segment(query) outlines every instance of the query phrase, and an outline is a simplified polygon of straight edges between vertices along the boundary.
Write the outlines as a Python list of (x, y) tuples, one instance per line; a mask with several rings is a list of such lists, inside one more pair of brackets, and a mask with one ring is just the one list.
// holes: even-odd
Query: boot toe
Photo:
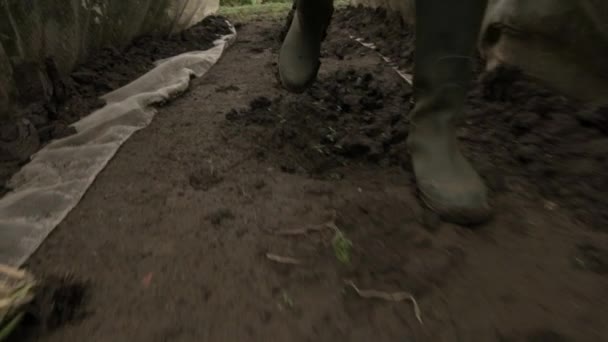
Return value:
[(466, 226), (478, 225), (488, 221), (492, 217), (493, 212), (488, 200), (487, 190), (483, 184), (474, 186), (468, 186), (460, 184), (439, 184), (431, 182), (420, 182), (418, 186), (421, 198), (425, 205), (438, 214), (444, 221)]
[[(286, 90), (295, 93), (303, 93), (314, 81), (319, 67), (319, 63), (309, 63), (302, 59), (297, 62), (288, 62), (284, 61), (280, 62), (279, 75), (281, 83)], [(299, 65), (297, 68), (285, 66), (286, 65), (295, 65), (293, 64)]]

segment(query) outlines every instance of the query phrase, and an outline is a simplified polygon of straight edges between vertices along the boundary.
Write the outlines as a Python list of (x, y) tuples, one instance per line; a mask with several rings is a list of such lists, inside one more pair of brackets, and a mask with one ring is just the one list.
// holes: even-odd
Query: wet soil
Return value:
[[(40, 341), (493, 341), (602, 341), (608, 333), (604, 318), (608, 316), (608, 236), (605, 229), (605, 155), (606, 123), (601, 109), (591, 109), (533, 83), (516, 70), (502, 69), (478, 77), (470, 93), (468, 117), (459, 133), (464, 150), (491, 185), (496, 212), (494, 220), (475, 230), (443, 223), (419, 205), (404, 141), (407, 137), (411, 89), (377, 54), (348, 38), (358, 34), (356, 21), (343, 22), (339, 13), (327, 36), (318, 82), (303, 95), (285, 93), (276, 81), (277, 38), (283, 22), (270, 19), (242, 23), (237, 41), (215, 67), (178, 100), (162, 108), (152, 124), (132, 137), (98, 178), (85, 197), (29, 261), (28, 267), (40, 274), (68, 272), (90, 280), (89, 316), (36, 339)], [(366, 24), (370, 32), (391, 32), (384, 20)], [(411, 50), (408, 32), (401, 44)], [(410, 297), (419, 306), (419, 318)]]
[[(406, 118), (411, 90), (403, 81), (391, 74), (385, 72), (386, 66), (369, 64), (356, 66), (345, 64), (344, 68), (320, 77), (317, 83), (310, 88), (305, 95), (293, 96), (282, 94), (272, 99), (263, 96), (254, 99), (248, 107), (232, 110), (225, 115), (229, 123), (228, 136), (249, 135), (252, 142), (260, 146), (259, 159), (274, 158), (284, 172), (318, 176), (340, 178), (339, 174), (333, 172), (344, 166), (368, 161), (380, 165), (390, 166), (399, 163), (403, 154), (401, 143), (406, 135)], [(270, 145), (273, 153), (266, 153)]]
[[(229, 27), (224, 18), (211, 16), (186, 31), (169, 37), (155, 36), (141, 36), (125, 48), (108, 47), (97, 52), (87, 61), (78, 67), (67, 77), (61, 77), (52, 59), (47, 59), (44, 69), (50, 84), (47, 94), (37, 94), (23, 97), (21, 106), (17, 113), (19, 118), (0, 123), (0, 189), (29, 157), (51, 140), (75, 133), (69, 125), (105, 104), (99, 97), (125, 85), (153, 68), (155, 61), (190, 51), (205, 50), (211, 47), (214, 40), (230, 32)], [(5, 188), (1, 193), (10, 190)]]
[(86, 318), (87, 314), (87, 308), (86, 304), (89, 294), (88, 290), (89, 284), (71, 275), (66, 275), (60, 276), (54, 275), (46, 276), (38, 275), (34, 301), (25, 308), (25, 315), (18, 328), (11, 336), (11, 340), (33, 340), (40, 338), (65, 325), (74, 323)]

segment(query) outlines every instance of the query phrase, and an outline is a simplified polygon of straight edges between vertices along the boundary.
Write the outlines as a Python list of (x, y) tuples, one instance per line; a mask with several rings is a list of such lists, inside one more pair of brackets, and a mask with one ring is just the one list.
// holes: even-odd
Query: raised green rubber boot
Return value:
[(459, 149), (456, 134), (456, 126), (462, 119), (467, 89), (473, 74), (473, 57), (482, 20), (486, 6), (486, 0), (416, 0), (416, 42), (414, 80), (415, 105), (411, 115), (411, 125), (408, 143), (419, 192), (424, 203), (446, 221), (464, 225), (480, 224), (490, 218), (492, 212), (488, 202), (488, 191), (482, 179)]
[(320, 55), (321, 43), (324, 38), (333, 14), (333, 0), (295, 0), (295, 12), (292, 19), (287, 33), (282, 45), (279, 56), (279, 74), (281, 82), (286, 89), (292, 92), (298, 93), (303, 91), (314, 82), (320, 66)]

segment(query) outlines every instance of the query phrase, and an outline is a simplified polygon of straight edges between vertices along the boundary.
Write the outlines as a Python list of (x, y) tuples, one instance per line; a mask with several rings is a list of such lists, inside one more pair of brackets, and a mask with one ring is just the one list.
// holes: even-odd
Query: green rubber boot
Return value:
[(324, 38), (333, 14), (333, 0), (295, 0), (295, 12), (288, 31), (281, 48), (279, 56), (279, 73), (281, 82), (286, 89), (292, 92), (298, 93), (302, 92), (313, 83), (315, 79), (320, 66), (320, 55), (321, 43)]
[(416, 41), (414, 83), (415, 106), (411, 114), (411, 126), (408, 143), (420, 196), (426, 205), (446, 221), (466, 225), (479, 224), (490, 218), (492, 212), (488, 202), (488, 191), (482, 179), (459, 149), (456, 134), (456, 126), (462, 118), (468, 84), (472, 78), (473, 56), (484, 12), (487, 4), (485, 0), (416, 0)]

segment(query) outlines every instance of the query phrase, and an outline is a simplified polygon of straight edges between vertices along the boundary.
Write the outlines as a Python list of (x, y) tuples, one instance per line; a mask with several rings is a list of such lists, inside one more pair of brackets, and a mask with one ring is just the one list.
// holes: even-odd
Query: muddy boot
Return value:
[(420, 195), (425, 204), (441, 216), (444, 220), (459, 224), (468, 225), (481, 223), (491, 217), (491, 209), (488, 203), (488, 191), (483, 181), (459, 149), (456, 134), (456, 126), (462, 120), (467, 87), (472, 77), (473, 57), (482, 19), (486, 6), (486, 0), (416, 0), (416, 41), (414, 83), (415, 106), (411, 114), (411, 127), (408, 143)]
[(321, 43), (324, 38), (333, 13), (333, 0), (296, 0), (295, 5), (295, 12), (288, 31), (281, 48), (279, 58), (279, 73), (282, 84), (288, 90), (294, 92), (302, 92), (314, 81), (320, 66), (320, 53)]

